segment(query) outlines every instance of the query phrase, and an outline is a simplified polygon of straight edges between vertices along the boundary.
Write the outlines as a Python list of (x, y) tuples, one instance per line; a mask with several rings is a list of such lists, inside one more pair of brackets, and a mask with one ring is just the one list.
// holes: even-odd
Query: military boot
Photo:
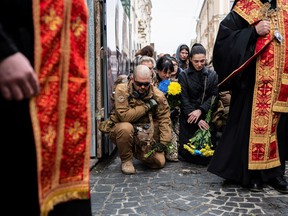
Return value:
[(132, 160), (128, 160), (130, 161), (122, 162), (121, 167), (121, 169), (122, 173), (130, 175), (131, 174), (135, 174), (136, 172), (136, 171), (133, 165)]

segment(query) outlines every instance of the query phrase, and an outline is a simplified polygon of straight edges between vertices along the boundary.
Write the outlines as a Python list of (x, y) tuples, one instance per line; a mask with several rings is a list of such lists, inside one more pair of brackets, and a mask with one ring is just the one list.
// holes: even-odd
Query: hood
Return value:
[(180, 47), (183, 46), (183, 45), (188, 47), (189, 49), (189, 46), (185, 44), (180, 44), (177, 49), (176, 52), (175, 58), (179, 61), (181, 61), (180, 58)]

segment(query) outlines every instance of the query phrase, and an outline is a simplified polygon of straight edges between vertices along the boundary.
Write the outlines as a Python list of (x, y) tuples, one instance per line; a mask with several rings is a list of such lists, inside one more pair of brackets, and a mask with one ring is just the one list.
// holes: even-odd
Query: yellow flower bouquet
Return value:
[(166, 80), (162, 80), (159, 84), (158, 88), (164, 93), (166, 97), (168, 102), (171, 109), (173, 109), (178, 106), (180, 105), (180, 100), (181, 86), (178, 82), (174, 81)]
[[(209, 130), (204, 130), (198, 129), (192, 137), (193, 138), (190, 138), (188, 143), (186, 144), (184, 144), (184, 149), (185, 149), (191, 154), (196, 156), (196, 155), (204, 157), (212, 157), (214, 153), (214, 147), (211, 140), (211, 128), (207, 129)], [(209, 124), (210, 120), (211, 122), (212, 109), (216, 96), (213, 96), (211, 101), (211, 105), (205, 117), (205, 121)]]
[(175, 81), (171, 82), (170, 83), (168, 87), (167, 95), (167, 99), (169, 104), (172, 109), (180, 105), (180, 101), (179, 97), (181, 92), (181, 85), (177, 82), (173, 82)]

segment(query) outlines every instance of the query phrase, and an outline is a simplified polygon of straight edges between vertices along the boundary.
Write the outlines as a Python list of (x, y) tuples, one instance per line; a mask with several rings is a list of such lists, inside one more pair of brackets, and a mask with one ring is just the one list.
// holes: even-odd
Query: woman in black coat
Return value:
[(179, 128), (179, 154), (184, 160), (188, 161), (193, 162), (193, 157), (188, 151), (183, 148), (183, 145), (189, 142), (189, 140), (199, 128), (205, 130), (209, 129), (209, 124), (204, 120), (207, 113), (211, 106), (212, 96), (217, 96), (218, 92), (218, 86), (217, 88), (218, 78), (216, 72), (210, 69), (205, 66), (206, 60), (206, 51), (204, 47), (200, 44), (194, 44), (189, 54), (189, 58), (190, 62), (188, 68), (180, 73), (178, 79), (181, 86), (181, 107), (179, 123), (180, 123)]

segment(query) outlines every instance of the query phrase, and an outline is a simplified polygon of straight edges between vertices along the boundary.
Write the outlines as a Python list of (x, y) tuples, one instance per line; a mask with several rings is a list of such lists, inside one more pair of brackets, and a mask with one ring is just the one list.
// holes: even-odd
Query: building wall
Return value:
[(151, 0), (138, 0), (138, 11), (136, 12), (139, 12), (138, 19), (138, 40), (141, 47), (141, 48), (146, 45), (151, 43), (151, 11), (152, 5)]
[(131, 44), (130, 43), (131, 50), (130, 48), (131, 55), (129, 56), (134, 56), (136, 51), (139, 47), (138, 38), (138, 13), (139, 15), (138, 8), (138, 0), (131, 0), (130, 17), (130, 30), (131, 28), (130, 36), (131, 36), (130, 40)]
[(229, 13), (231, 6), (234, 1), (232, 0), (204, 0), (198, 19), (197, 23), (196, 28), (197, 37), (195, 42), (201, 43), (206, 48), (207, 52), (207, 56), (208, 62), (211, 61), (213, 50), (214, 43), (216, 38), (220, 22), (222, 21), (225, 16)]
[(140, 49), (145, 46), (150, 44), (151, 42), (151, 19), (152, 21), (151, 13), (152, 5), (151, 0), (131, 0), (130, 17), (131, 32), (132, 32), (131, 38), (132, 56)]
[[(218, 29), (220, 23), (223, 19), (229, 12), (234, 0), (204, 0), (197, 20), (196, 31), (197, 35), (196, 39), (192, 40), (190, 46), (192, 46), (195, 42), (202, 43), (207, 50), (207, 55), (208, 61), (210, 61), (213, 53), (213, 48), (215, 40), (217, 35)], [(130, 30), (131, 32), (130, 37), (131, 56), (135, 55), (136, 51), (147, 45), (151, 44), (151, 21), (152, 19), (151, 14), (152, 4), (151, 0), (130, 0)]]

